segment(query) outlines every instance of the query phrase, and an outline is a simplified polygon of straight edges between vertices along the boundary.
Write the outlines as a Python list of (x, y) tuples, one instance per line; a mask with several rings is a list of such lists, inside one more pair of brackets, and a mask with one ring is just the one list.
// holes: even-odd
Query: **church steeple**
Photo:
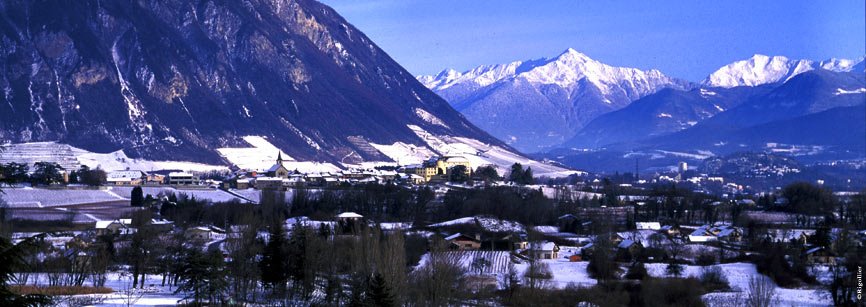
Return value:
[(282, 152), (278, 151), (278, 156), (276, 162), (276, 163), (281, 165), (283, 161), (282, 156), (281, 158), (281, 153)]

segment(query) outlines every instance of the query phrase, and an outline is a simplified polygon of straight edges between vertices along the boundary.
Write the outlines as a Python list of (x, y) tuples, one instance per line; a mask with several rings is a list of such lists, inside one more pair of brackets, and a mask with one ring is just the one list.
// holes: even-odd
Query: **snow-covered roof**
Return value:
[(126, 171), (118, 171), (110, 172), (106, 174), (106, 180), (110, 182), (119, 181), (128, 181), (134, 179), (138, 179), (147, 175), (143, 172), (138, 170), (128, 170)]
[(114, 219), (116, 220), (105, 221), (107, 220), (97, 221), (95, 227), (97, 229), (105, 229), (109, 226), (114, 223), (119, 223), (125, 225), (129, 225), (132, 223), (132, 219)]
[(190, 177), (194, 176), (190, 173), (184, 172), (171, 172), (167, 175), (170, 177)]
[(363, 218), (363, 216), (359, 214), (352, 212), (343, 212), (345, 213), (341, 213), (336, 216), (338, 218)]
[(691, 233), (690, 236), (707, 236), (707, 226), (701, 226)]
[(455, 239), (461, 236), (463, 234), (459, 233), (454, 233), (456, 234), (453, 234), (444, 238), (446, 241), (450, 241)]
[(804, 235), (809, 236), (816, 234), (816, 230), (812, 229), (768, 229), (767, 234), (777, 240), (786, 240), (797, 239)]
[(823, 247), (822, 247), (818, 246), (820, 247), (815, 247), (810, 249), (805, 252), (805, 254), (811, 254), (819, 251), (823, 249)]
[(257, 176), (256, 181), (267, 182), (278, 182), (276, 181), (282, 182), (283, 179), (278, 177), (258, 177)]
[(469, 161), (468, 159), (462, 156), (447, 156), (442, 158), (442, 160), (449, 162), (456, 163), (468, 163)]
[(268, 169), (267, 168), (267, 172), (275, 172), (281, 168), (286, 168), (280, 163), (276, 163)]
[(734, 228), (727, 228), (723, 230), (716, 236), (721, 237), (726, 237), (732, 234), (733, 234), (736, 229)]
[(151, 222), (152, 225), (166, 225), (173, 224), (174, 222), (169, 220), (163, 219), (152, 219)]
[(556, 248), (556, 244), (552, 242), (547, 241), (543, 241), (537, 244), (532, 244), (531, 247), (532, 250), (543, 251), (551, 251), (555, 249)]
[(534, 226), (533, 229), (534, 231), (547, 234), (548, 233), (555, 233), (559, 232), (559, 228), (556, 226)]
[(659, 222), (636, 222), (636, 228), (640, 230), (658, 230), (662, 227), (661, 226)]
[(108, 227), (113, 221), (97, 221), (95, 227), (97, 229), (104, 229)]

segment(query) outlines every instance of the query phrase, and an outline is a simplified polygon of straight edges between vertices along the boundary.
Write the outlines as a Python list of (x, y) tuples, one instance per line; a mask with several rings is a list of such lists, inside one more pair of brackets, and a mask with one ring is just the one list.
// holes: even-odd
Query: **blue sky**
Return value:
[(608, 64), (646, 69), (656, 68), (671, 76), (698, 81), (719, 67), (734, 61), (747, 58), (756, 53), (819, 60), (830, 58), (858, 58), (866, 54), (866, 0), (825, 1), (585, 1), (399, 0), (321, 0), (335, 9), (345, 18), (363, 32), (413, 74), (433, 74), (445, 68), (454, 68), (461, 71), (483, 64), (493, 64), (555, 56), (570, 47)]

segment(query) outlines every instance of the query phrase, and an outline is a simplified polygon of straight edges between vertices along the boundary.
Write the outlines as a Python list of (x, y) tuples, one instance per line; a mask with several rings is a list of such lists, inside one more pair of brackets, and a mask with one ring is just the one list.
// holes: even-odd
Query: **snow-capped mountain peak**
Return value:
[(838, 72), (845, 71), (850, 71), (863, 60), (837, 59), (831, 59), (819, 62), (803, 59), (796, 60), (781, 56), (771, 56), (755, 54), (751, 58), (731, 63), (722, 67), (708, 76), (701, 84), (710, 87), (721, 87), (728, 88), (740, 86), (755, 86), (786, 81), (799, 74), (816, 69), (824, 69)]
[(851, 71), (856, 65), (860, 64), (864, 61), (864, 57), (855, 60), (849, 59), (841, 59), (833, 58), (825, 60), (820, 62), (819, 66), (824, 69), (834, 71)]
[(624, 83), (636, 86), (635, 95), (640, 96), (651, 93), (664, 86), (676, 82), (656, 69), (645, 71), (634, 68), (616, 67), (605, 64), (591, 58), (587, 55), (572, 48), (569, 48), (554, 58), (529, 61), (517, 61), (505, 64), (491, 65), (483, 65), (461, 73), (450, 69), (444, 70), (435, 76), (421, 76), (417, 77), (424, 85), (436, 91), (443, 91), (457, 85), (465, 86), (474, 89), (487, 86), (505, 79), (520, 78), (534, 84), (554, 84), (566, 89), (572, 88), (578, 81), (585, 79), (601, 88), (606, 88), (610, 85)]
[(446, 69), (434, 76), (426, 75), (418, 76), (417, 79), (428, 88), (443, 90), (458, 84), (464, 84), (469, 83), (476, 86), (485, 86), (506, 78), (513, 76), (524, 62), (520, 61), (517, 61), (506, 64), (488, 65), (482, 65), (465, 72), (459, 72), (453, 69)]
[[(668, 87), (683, 89), (692, 86), (687, 82), (669, 77), (656, 70), (646, 70), (608, 65), (570, 47), (555, 57), (536, 60), (511, 62), (507, 64), (481, 66), (458, 74), (440, 74), (436, 76), (418, 76), (421, 82), (448, 101), (472, 121), (501, 139), (511, 140), (511, 145), (526, 151), (538, 151), (539, 147), (550, 146), (562, 141), (595, 116), (618, 109), (637, 99)], [(512, 127), (524, 121), (511, 116), (532, 117), (533, 126)]]
[(723, 87), (727, 88), (739, 86), (755, 86), (769, 83), (773, 83), (786, 80), (796, 74), (813, 69), (811, 61), (803, 60), (791, 60), (783, 56), (770, 56), (758, 54), (754, 54), (751, 58), (735, 62), (724, 66), (710, 75), (703, 81), (703, 85), (714, 87)]
[(578, 51), (572, 48), (568, 48), (568, 49), (558, 56), (556, 60), (562, 60), (567, 61), (569, 60), (575, 62), (590, 62), (590, 61), (594, 62), (596, 61), (585, 54)]

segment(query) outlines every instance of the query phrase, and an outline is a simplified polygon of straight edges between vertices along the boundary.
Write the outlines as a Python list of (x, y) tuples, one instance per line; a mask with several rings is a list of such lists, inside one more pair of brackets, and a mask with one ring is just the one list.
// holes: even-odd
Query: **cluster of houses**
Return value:
[(316, 173), (301, 173), (295, 170), (291, 170), (286, 167), (280, 153), (271, 167), (262, 172), (256, 171), (238, 171), (230, 181), (234, 188), (241, 189), (264, 189), (285, 190), (290, 188), (303, 186), (314, 187), (333, 187), (346, 183), (350, 184), (361, 183), (383, 183), (407, 181), (413, 183), (421, 183), (420, 178), (410, 178), (395, 171), (383, 170), (359, 170), (355, 169)]
[(467, 158), (460, 156), (446, 156), (442, 157), (434, 157), (420, 164), (406, 166), (403, 171), (407, 174), (414, 175), (423, 178), (424, 182), (439, 181), (446, 181), (449, 177), (449, 172), (453, 171), (455, 167), (462, 166), (463, 171), (467, 176), (471, 174), (471, 163)]
[(113, 171), (106, 174), (106, 184), (116, 186), (132, 186), (155, 185), (170, 185), (181, 186), (198, 185), (201, 183), (198, 176), (191, 173), (185, 172), (150, 173), (139, 170), (126, 170), (122, 171)]
[(484, 249), (493, 250), (504, 250), (511, 251), (515, 256), (526, 259), (543, 259), (550, 260), (559, 258), (560, 247), (554, 242), (543, 240), (530, 242), (525, 233), (511, 234), (489, 238), (482, 240), (481, 235), (477, 233), (470, 235), (458, 232), (450, 235), (437, 234), (447, 245), (448, 249), (454, 251), (475, 251)]
[(457, 166), (462, 166), (466, 175), (471, 174), (471, 164), (465, 157), (455, 156), (435, 157), (421, 164), (406, 166), (395, 170), (372, 169), (352, 169), (314, 173), (304, 173), (287, 168), (280, 153), (278, 153), (275, 163), (264, 171), (242, 170), (235, 173), (233, 178), (226, 183), (226, 188), (230, 187), (238, 189), (287, 189), (300, 186), (315, 187), (332, 187), (347, 184), (370, 183), (392, 183), (416, 185), (432, 182), (447, 181), (450, 172)]
[[(573, 231), (575, 223), (582, 224), (587, 228), (592, 224), (591, 220), (570, 213), (559, 217), (560, 226), (536, 226), (531, 228), (532, 235), (525, 231), (492, 232), (477, 228), (467, 231), (465, 226), (461, 231), (443, 232), (439, 229), (434, 229), (434, 236), (445, 242), (449, 250), (458, 252), (479, 251), (509, 251), (515, 257), (526, 259), (559, 259), (573, 262), (590, 260), (597, 247), (597, 235), (592, 231), (581, 234)], [(718, 223), (696, 226), (663, 225), (658, 222), (634, 222), (634, 229), (611, 233), (609, 238), (611, 251), (619, 259), (634, 259), (639, 256), (648, 261), (670, 259), (670, 245), (691, 246), (688, 258), (694, 259), (701, 254), (704, 246), (708, 249), (722, 246), (733, 254), (750, 250), (744, 241), (744, 229), (724, 223)], [(817, 231), (813, 229), (770, 229), (761, 235), (766, 242), (795, 242), (804, 247), (803, 256), (808, 264), (834, 264), (837, 259), (830, 248), (818, 246), (813, 241)], [(866, 244), (866, 231), (850, 234), (856, 239), (854, 244)], [(835, 228), (830, 234), (838, 237), (840, 230)], [(618, 224), (612, 227), (622, 229)]]

